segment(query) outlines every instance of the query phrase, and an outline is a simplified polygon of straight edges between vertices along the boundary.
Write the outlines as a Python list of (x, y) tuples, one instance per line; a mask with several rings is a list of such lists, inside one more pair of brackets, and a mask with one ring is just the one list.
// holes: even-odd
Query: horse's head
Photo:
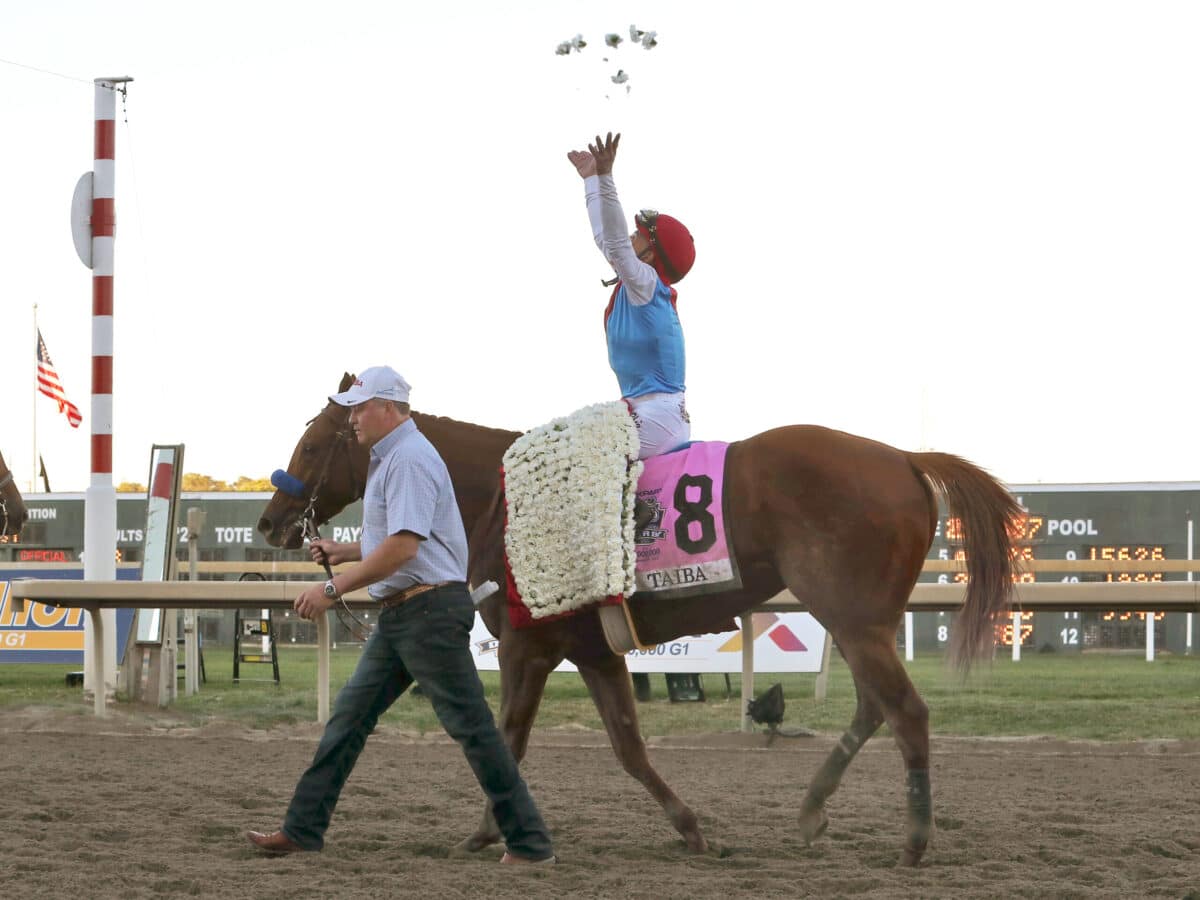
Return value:
[(0, 535), (17, 535), (28, 517), (25, 505), (11, 473), (0, 454)]
[[(314, 524), (322, 524), (362, 496), (368, 460), (368, 451), (358, 444), (349, 425), (348, 409), (331, 402), (309, 423), (294, 450), (286, 470), (276, 470), (271, 479), (276, 491), (264, 510), (256, 528), (272, 546), (296, 549), (304, 543), (304, 518), (311, 517)], [(354, 375), (344, 374), (338, 392), (347, 390), (354, 380)]]

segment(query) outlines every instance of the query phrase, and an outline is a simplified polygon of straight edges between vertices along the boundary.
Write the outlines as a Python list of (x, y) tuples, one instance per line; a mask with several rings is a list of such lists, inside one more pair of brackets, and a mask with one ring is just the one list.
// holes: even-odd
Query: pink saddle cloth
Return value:
[(639, 595), (650, 593), (660, 597), (683, 597), (734, 590), (741, 587), (741, 580), (732, 551), (725, 511), (725, 461), (728, 444), (723, 442), (697, 442), (682, 450), (645, 460), (645, 467), (638, 485), (637, 499), (652, 506), (654, 513), (649, 523), (636, 534), (636, 590)]

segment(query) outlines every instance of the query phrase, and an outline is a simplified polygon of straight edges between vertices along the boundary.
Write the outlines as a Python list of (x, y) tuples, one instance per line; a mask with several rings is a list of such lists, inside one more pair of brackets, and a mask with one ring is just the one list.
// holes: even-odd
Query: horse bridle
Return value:
[[(319, 501), (319, 492), (325, 485), (334, 456), (339, 446), (349, 446), (349, 416), (346, 422), (334, 435), (316, 483), (310, 492), (306, 506), (300, 518), (302, 538), (307, 539), (312, 543), (321, 539), (316, 520), (316, 508)], [(367, 640), (369, 628), (350, 610), (343, 597), (339, 596), (334, 609), (340, 621), (356, 639), (363, 641)], [(351, 485), (356, 497), (362, 496), (362, 492), (350, 466)], [(327, 558), (323, 553), (321, 563), (329, 579), (333, 578), (332, 570)], [(327, 415), (327, 410), (323, 410), (316, 419)], [(354, 625), (346, 621), (345, 615), (349, 616)]]
[[(301, 517), (305, 528), (310, 521), (315, 532), (315, 515), (320, 492), (324, 487), (329, 474), (334, 456), (340, 446), (348, 447), (351, 434), (349, 426), (349, 416), (337, 430), (327, 452), (316, 483), (309, 493), (308, 501)], [(350, 467), (351, 482), (356, 498), (363, 495), (353, 472), (353, 467)], [(320, 414), (308, 423), (310, 425), (319, 418), (327, 417), (334, 421), (335, 427), (338, 426), (337, 420), (328, 415), (328, 410), (323, 410)]]
[(13, 482), (13, 476), (11, 471), (6, 471), (3, 477), (0, 477), (0, 535), (6, 534), (8, 530), (9, 516), (6, 502), (3, 497), (2, 492), (7, 485)]

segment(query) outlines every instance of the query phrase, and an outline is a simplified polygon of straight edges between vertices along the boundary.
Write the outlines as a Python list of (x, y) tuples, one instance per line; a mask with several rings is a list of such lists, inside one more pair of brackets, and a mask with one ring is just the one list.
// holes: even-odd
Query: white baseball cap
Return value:
[(399, 402), (409, 402), (411, 387), (401, 375), (388, 366), (366, 368), (358, 375), (350, 388), (344, 392), (330, 396), (330, 400), (342, 406), (352, 407), (374, 398), (384, 399)]

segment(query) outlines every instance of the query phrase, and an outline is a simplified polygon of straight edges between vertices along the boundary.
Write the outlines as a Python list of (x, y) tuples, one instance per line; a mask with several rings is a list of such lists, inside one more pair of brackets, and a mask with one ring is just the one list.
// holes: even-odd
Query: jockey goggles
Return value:
[(661, 261), (666, 272), (672, 282), (678, 281), (681, 277), (660, 244), (657, 233), (656, 225), (659, 214), (657, 210), (649, 209), (642, 209), (635, 216), (635, 222), (637, 226), (645, 228), (653, 249), (657, 257)]

